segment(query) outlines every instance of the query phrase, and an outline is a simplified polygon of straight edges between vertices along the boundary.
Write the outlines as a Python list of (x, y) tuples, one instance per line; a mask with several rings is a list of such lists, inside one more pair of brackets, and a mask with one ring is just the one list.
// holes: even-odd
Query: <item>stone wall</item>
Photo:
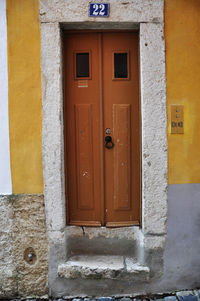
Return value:
[(8, 197), (2, 196), (0, 199), (0, 298), (7, 297), (14, 295), (17, 291), (17, 283), (15, 277), (15, 269), (13, 257), (13, 236), (12, 232), (13, 226), (13, 218), (12, 220), (13, 214), (12, 201)]
[[(47, 272), (48, 268), (47, 259), (47, 243), (45, 219), (43, 195), (12, 195), (10, 196), (4, 196), (0, 198), (0, 279), (0, 297), (26, 296), (35, 295), (39, 296), (44, 295), (47, 291)], [(33, 260), (28, 262), (26, 261), (27, 257), (25, 256), (32, 252), (34, 256)]]

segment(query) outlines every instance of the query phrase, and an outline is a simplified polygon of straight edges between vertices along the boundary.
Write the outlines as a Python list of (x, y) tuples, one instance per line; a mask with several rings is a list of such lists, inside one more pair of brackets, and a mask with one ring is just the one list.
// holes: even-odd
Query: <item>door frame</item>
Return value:
[[(139, 27), (140, 39), (140, 83), (141, 105), (141, 120), (142, 130), (141, 134), (142, 146), (141, 159), (142, 179), (142, 231), (150, 233), (165, 233), (165, 226), (167, 207), (167, 138), (166, 99), (165, 72), (165, 58), (163, 34), (163, 24), (145, 23), (141, 23)], [(44, 194), (46, 202), (47, 225), (49, 229), (62, 229), (66, 227), (65, 208), (65, 188), (64, 155), (63, 118), (62, 55), (62, 31), (59, 23), (41, 23), (42, 61), (42, 76), (43, 98), (43, 155), (44, 177)], [(54, 213), (61, 218), (56, 223), (54, 220)], [(105, 22), (105, 29), (110, 29)], [(75, 29), (72, 25), (72, 29), (69, 25), (69, 30)], [(95, 29), (99, 26), (95, 23)]]
[[(127, 235), (133, 231), (138, 234), (134, 238), (141, 247), (141, 255), (144, 259), (144, 250), (151, 250), (155, 253), (158, 249), (161, 262), (162, 261), (166, 236), (167, 204), (167, 175), (168, 171), (167, 162), (168, 149), (167, 144), (166, 84), (165, 77), (165, 52), (164, 29), (164, 0), (151, 1), (147, 0), (141, 1), (134, 0), (125, 6), (119, 1), (111, 1), (110, 18), (98, 20), (88, 16), (88, 7), (85, 6), (83, 10), (75, 10), (79, 7), (83, 8), (82, 0), (77, 0), (76, 3), (66, 4), (66, 1), (60, 1), (55, 5), (55, 0), (40, 0), (41, 42), (41, 56), (43, 116), (43, 127), (42, 131), (43, 151), (44, 197), (45, 201), (46, 223), (49, 246), (49, 288), (54, 290), (54, 285), (57, 278), (56, 264), (61, 261), (65, 261), (67, 250), (67, 234), (71, 231), (83, 232), (80, 227), (66, 227), (65, 200), (63, 118), (62, 53), (62, 30), (83, 29), (139, 29), (140, 41), (140, 86), (141, 100), (142, 148), (142, 224), (141, 229), (135, 226), (122, 229)], [(97, 233), (99, 229), (93, 228), (91, 233)], [(104, 229), (109, 237), (110, 229)], [(64, 286), (63, 292), (67, 290)]]

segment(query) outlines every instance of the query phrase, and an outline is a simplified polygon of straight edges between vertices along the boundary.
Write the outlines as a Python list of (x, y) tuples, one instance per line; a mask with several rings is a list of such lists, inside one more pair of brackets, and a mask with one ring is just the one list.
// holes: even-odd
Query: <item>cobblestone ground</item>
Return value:
[[(46, 295), (42, 297), (38, 298), (28, 297), (30, 298), (23, 298), (9, 299), (9, 301), (200, 301), (200, 289), (196, 290), (186, 290), (177, 292), (170, 294), (163, 294), (151, 295), (132, 297), (98, 297), (72, 298), (69, 297), (65, 298), (66, 297), (56, 299), (50, 298)], [(8, 299), (0, 299), (2, 301), (8, 301)]]

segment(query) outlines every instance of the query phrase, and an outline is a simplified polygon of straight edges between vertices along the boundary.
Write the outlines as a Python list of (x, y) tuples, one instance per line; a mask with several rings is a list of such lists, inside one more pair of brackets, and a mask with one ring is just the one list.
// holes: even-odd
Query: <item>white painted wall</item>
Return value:
[(0, 194), (11, 194), (12, 192), (11, 176), (10, 163), (10, 156), (9, 135), (8, 109), (8, 76), (7, 53), (7, 33), (6, 10), (6, 0), (0, 0)]

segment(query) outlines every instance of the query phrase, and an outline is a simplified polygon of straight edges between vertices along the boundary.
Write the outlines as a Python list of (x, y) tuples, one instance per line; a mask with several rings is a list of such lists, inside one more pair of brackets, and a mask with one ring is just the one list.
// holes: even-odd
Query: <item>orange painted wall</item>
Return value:
[[(200, 0), (165, 0), (165, 31), (166, 53), (166, 67), (167, 89), (168, 128), (168, 147), (169, 153), (168, 160), (168, 172), (169, 184), (186, 183), (200, 183)], [(179, 104), (184, 105), (184, 134), (170, 134), (170, 104)]]
[(8, 45), (8, 79), (9, 101), (9, 115), (10, 137), (11, 168), (13, 193), (43, 193), (42, 151), (42, 107), (41, 84), (40, 51), (40, 30), (38, 17), (39, 15), (39, 4), (37, 0), (7, 0), (7, 23)]

